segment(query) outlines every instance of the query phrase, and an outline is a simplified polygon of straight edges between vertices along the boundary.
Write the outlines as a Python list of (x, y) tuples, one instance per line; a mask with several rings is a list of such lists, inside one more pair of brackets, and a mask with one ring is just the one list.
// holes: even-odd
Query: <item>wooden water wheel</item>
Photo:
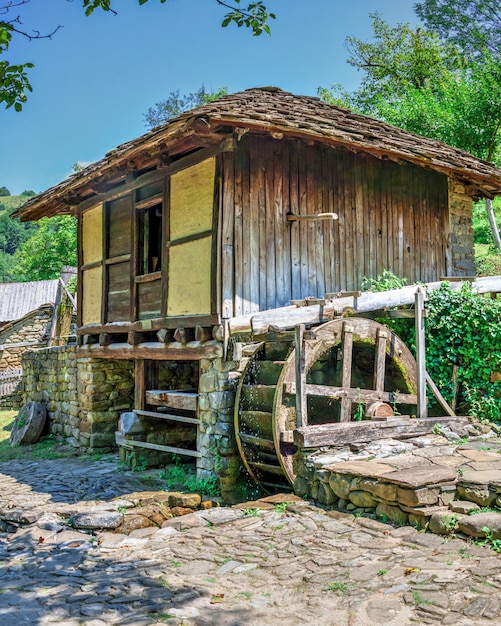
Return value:
[[(297, 427), (340, 423), (392, 415), (397, 407), (400, 413), (415, 413), (417, 378), (415, 360), (405, 344), (385, 326), (368, 319), (350, 318), (331, 321), (301, 335), (296, 344), (289, 342), (265, 342), (254, 345), (238, 386), (235, 407), (235, 428), (237, 443), (244, 465), (252, 478), (265, 488), (283, 488), (291, 485), (295, 477), (292, 460), (296, 448), (293, 441), (293, 432)], [(300, 392), (296, 393), (299, 384)]]

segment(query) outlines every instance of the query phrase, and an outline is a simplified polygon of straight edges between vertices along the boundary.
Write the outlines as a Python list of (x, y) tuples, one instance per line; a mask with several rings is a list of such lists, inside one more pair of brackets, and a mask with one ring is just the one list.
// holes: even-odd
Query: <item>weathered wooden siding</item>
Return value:
[[(364, 276), (374, 277), (388, 269), (411, 282), (434, 280), (447, 273), (446, 260), (449, 229), (447, 179), (444, 175), (411, 165), (402, 165), (341, 149), (313, 146), (297, 141), (244, 136), (236, 152), (223, 155), (222, 243), (222, 314), (227, 317), (285, 305), (291, 300), (333, 292), (360, 288)], [(304, 221), (289, 223), (286, 218), (288, 211), (300, 215), (334, 212), (340, 216), (338, 221)]]
[(106, 219), (107, 244), (106, 249), (106, 279), (105, 283), (106, 295), (106, 322), (130, 321), (131, 299), (131, 263), (132, 241), (132, 208), (130, 194), (107, 204)]

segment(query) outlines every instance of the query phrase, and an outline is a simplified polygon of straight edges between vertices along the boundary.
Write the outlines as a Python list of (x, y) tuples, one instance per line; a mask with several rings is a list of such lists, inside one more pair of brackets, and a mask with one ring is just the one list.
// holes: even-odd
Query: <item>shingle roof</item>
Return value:
[(335, 146), (342, 146), (354, 151), (369, 153), (381, 158), (410, 162), (455, 176), (472, 186), (471, 195), (490, 197), (501, 194), (501, 171), (490, 163), (480, 160), (465, 152), (438, 141), (418, 136), (375, 119), (356, 114), (346, 109), (328, 104), (315, 97), (299, 96), (274, 88), (255, 88), (226, 96), (177, 117), (134, 140), (121, 145), (107, 154), (104, 158), (29, 201), (15, 213), (26, 220), (68, 211), (67, 197), (88, 188), (91, 180), (127, 164), (144, 153), (159, 150), (171, 139), (193, 132), (192, 123), (196, 118), (203, 118), (211, 130), (224, 126), (251, 131), (268, 133), (277, 138), (288, 136), (318, 141)]
[(33, 282), (15, 283), (8, 283), (0, 284), (0, 324), (19, 319), (30, 312), (36, 310), (42, 305), (51, 304), (55, 302), (59, 279)]

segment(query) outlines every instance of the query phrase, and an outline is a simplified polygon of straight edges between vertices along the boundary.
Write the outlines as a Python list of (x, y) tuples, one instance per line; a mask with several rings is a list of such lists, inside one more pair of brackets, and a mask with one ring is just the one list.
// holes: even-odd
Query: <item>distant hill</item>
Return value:
[(9, 213), (23, 205), (31, 196), (27, 195), (13, 195), (9, 196), (0, 196), (0, 215), (5, 212)]

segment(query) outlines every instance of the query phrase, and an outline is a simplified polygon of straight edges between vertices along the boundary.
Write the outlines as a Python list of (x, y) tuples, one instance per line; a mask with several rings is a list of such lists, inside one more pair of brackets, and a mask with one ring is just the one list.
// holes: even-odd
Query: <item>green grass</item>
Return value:
[(29, 445), (11, 447), (9, 442), (10, 434), (17, 411), (0, 411), (0, 462), (14, 460), (47, 459), (61, 458), (72, 453), (58, 451), (59, 444), (53, 436), (49, 435), (45, 437), (39, 442)]

